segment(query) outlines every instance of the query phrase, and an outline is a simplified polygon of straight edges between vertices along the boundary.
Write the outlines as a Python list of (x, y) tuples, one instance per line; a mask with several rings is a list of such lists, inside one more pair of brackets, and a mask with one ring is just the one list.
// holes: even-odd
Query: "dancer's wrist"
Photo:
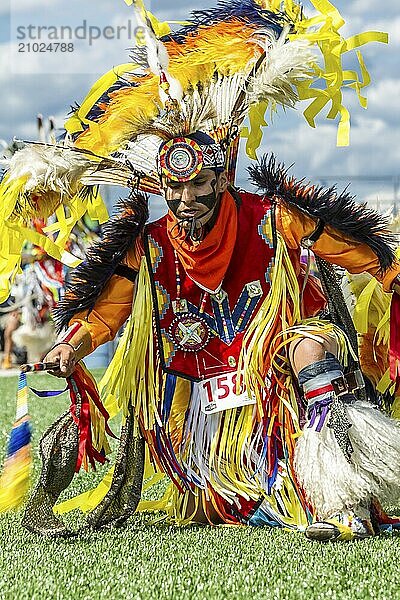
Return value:
[(60, 334), (53, 348), (60, 344), (68, 345), (74, 351), (76, 360), (79, 361), (89, 354), (92, 350), (92, 339), (88, 331), (79, 323), (75, 323), (69, 327), (67, 331)]

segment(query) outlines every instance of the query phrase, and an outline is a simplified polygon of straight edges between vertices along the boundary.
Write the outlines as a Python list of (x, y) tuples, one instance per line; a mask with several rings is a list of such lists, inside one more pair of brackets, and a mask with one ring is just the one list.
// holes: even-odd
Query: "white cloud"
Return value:
[(384, 79), (384, 80), (377, 82), (368, 93), (369, 104), (368, 111), (370, 115), (379, 115), (395, 125), (400, 125), (400, 105), (399, 101), (400, 95), (400, 79)]
[(346, 6), (342, 9), (352, 15), (368, 15), (368, 13), (372, 13), (375, 15), (385, 14), (385, 16), (394, 16), (398, 15), (398, 5), (390, 0), (354, 0), (351, 2), (345, 2), (342, 0), (340, 2), (336, 2), (337, 5), (344, 5)]
[(8, 80), (3, 76), (0, 80), (2, 91), (2, 110), (0, 114), (0, 137), (4, 139), (10, 139), (14, 136), (24, 139), (31, 138), (31, 124), (35, 125), (37, 113), (41, 113), (45, 116), (57, 114), (57, 126), (62, 127), (69, 105), (76, 101), (81, 102), (84, 95), (87, 91), (87, 87), (91, 82), (87, 76), (69, 76), (59, 75), (18, 77), (9, 75)]
[(43, 10), (50, 7), (54, 4), (54, 0), (5, 0), (0, 7), (0, 16), (4, 15), (20, 13), (25, 13), (32, 10)]

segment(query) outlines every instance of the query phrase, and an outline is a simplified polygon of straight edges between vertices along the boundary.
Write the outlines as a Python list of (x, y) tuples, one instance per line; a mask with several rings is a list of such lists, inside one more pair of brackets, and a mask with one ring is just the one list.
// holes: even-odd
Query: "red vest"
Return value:
[[(254, 194), (241, 193), (242, 203), (238, 210), (238, 233), (232, 257), (220, 291), (216, 294), (207, 294), (187, 276), (179, 262), (179, 275), (181, 287), (181, 297), (177, 299), (177, 289), (175, 255), (167, 234), (166, 216), (148, 225), (144, 237), (146, 254), (151, 280), (154, 311), (155, 339), (163, 370), (191, 380), (200, 380), (236, 370), (244, 333), (270, 289), (270, 272), (274, 255), (271, 225), (271, 202)], [(299, 253), (295, 252), (294, 262), (299, 263)]]

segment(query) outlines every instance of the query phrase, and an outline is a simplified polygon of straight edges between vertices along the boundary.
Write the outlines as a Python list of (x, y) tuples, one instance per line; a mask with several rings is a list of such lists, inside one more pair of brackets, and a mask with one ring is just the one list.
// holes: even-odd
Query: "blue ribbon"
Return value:
[(29, 388), (35, 395), (41, 398), (54, 397), (59, 395), (63, 393), (68, 390), (68, 385), (65, 389), (61, 390), (48, 390), (50, 391), (42, 390), (37, 390), (33, 388)]

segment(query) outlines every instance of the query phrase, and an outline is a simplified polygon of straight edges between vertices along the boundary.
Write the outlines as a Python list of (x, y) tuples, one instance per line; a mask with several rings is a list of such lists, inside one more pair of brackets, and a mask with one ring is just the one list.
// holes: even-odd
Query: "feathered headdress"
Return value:
[[(308, 20), (296, 0), (242, 0), (220, 1), (215, 9), (193, 11), (188, 22), (173, 33), (166, 23), (161, 23), (144, 8), (143, 0), (124, 0), (133, 6), (146, 43), (132, 50), (131, 62), (114, 68), (100, 79), (65, 124), (67, 135), (62, 145), (29, 145), (14, 156), (0, 187), (0, 254), (3, 258), (0, 273), (0, 302), (7, 296), (8, 282), (18, 268), (18, 259), (23, 239), (33, 237), (28, 221), (33, 217), (55, 215), (54, 221), (47, 231), (51, 237), (35, 235), (34, 244), (42, 245), (51, 256), (74, 264), (73, 258), (63, 253), (65, 240), (77, 219), (86, 211), (103, 222), (106, 218), (104, 206), (97, 194), (98, 184), (113, 184), (136, 188), (144, 192), (161, 193), (157, 156), (162, 142), (199, 131), (206, 133), (223, 148), (231, 181), (234, 177), (239, 134), (247, 139), (246, 152), (253, 159), (261, 142), (267, 112), (275, 111), (278, 106), (292, 107), (300, 100), (311, 100), (304, 113), (309, 125), (314, 126), (315, 116), (329, 104), (328, 119), (339, 117), (338, 145), (348, 144), (349, 116), (342, 99), (342, 88), (349, 87), (356, 91), (363, 107), (367, 104), (360, 92), (370, 81), (361, 54), (357, 53), (361, 74), (342, 70), (342, 54), (370, 41), (388, 41), (385, 34), (370, 32), (345, 39), (338, 33), (344, 22), (339, 13), (328, 0), (310, 0), (317, 14)], [(247, 117), (249, 126), (242, 127)]]

